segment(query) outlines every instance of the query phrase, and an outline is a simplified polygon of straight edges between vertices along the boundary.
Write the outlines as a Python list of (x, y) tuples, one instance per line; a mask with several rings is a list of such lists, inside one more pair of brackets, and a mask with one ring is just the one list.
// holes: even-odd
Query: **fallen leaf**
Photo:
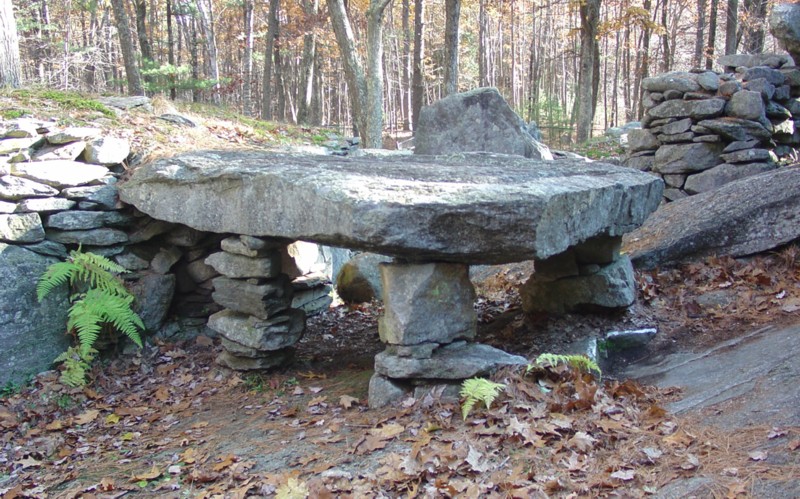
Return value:
[(107, 415), (105, 419), (105, 424), (108, 425), (113, 425), (117, 424), (120, 420), (120, 416), (116, 415), (118, 414), (110, 413), (112, 414)]
[(181, 474), (183, 468), (179, 465), (172, 465), (168, 467), (168, 473), (172, 475), (177, 475)]
[(323, 404), (326, 400), (327, 396), (322, 395), (314, 398), (309, 401), (307, 405), (309, 407), (311, 407)]
[(681, 469), (688, 471), (693, 470), (699, 467), (700, 463), (698, 458), (693, 454), (690, 453), (686, 455), (686, 460), (680, 466)]
[(580, 451), (585, 453), (591, 450), (594, 446), (597, 440), (587, 433), (582, 431), (578, 431), (574, 436), (567, 441), (567, 445)]
[(787, 435), (787, 431), (779, 429), (780, 428), (772, 428), (768, 435), (768, 439), (772, 439), (780, 437)]
[(358, 404), (360, 399), (347, 395), (342, 395), (339, 399), (339, 403), (343, 408), (347, 409), (351, 408), (354, 404)]
[(63, 429), (63, 425), (62, 421), (58, 420), (55, 420), (45, 426), (45, 429), (49, 431), (55, 431)]
[(763, 451), (752, 451), (748, 453), (749, 458), (754, 461), (762, 461), (766, 460), (768, 456), (767, 452)]
[(733, 477), (738, 476), (739, 470), (738, 472), (738, 468), (732, 467), (728, 467), (730, 468), (724, 468), (722, 471), (722, 475), (727, 476)]
[(395, 423), (390, 423), (378, 428), (373, 428), (368, 431), (369, 434), (376, 436), (382, 439), (391, 439), (405, 431), (405, 426)]
[(275, 499), (307, 499), (309, 492), (308, 486), (304, 482), (300, 481), (293, 477), (288, 479), (287, 483), (277, 489)]
[(161, 472), (155, 464), (150, 471), (144, 473), (139, 475), (134, 475), (132, 482), (147, 481), (151, 481), (161, 476)]
[(650, 462), (653, 462), (661, 457), (663, 453), (660, 449), (648, 447), (646, 447), (641, 450), (647, 457)]
[(308, 388), (311, 393), (316, 394), (323, 390), (323, 387), (316, 386), (312, 386)]
[(213, 471), (218, 472), (232, 465), (237, 459), (235, 455), (230, 454), (223, 457), (220, 462), (216, 464), (212, 467)]
[(611, 473), (610, 477), (618, 480), (625, 481), (629, 481), (635, 479), (635, 470), (618, 470), (618, 471)]
[(679, 429), (671, 435), (663, 438), (664, 443), (673, 447), (679, 447), (686, 448), (694, 441), (694, 437), (683, 430)]
[(487, 471), (490, 467), (489, 463), (485, 462), (486, 461), (482, 462), (483, 455), (478, 451), (470, 444), (468, 454), (465, 460), (475, 472), (480, 473)]
[(213, 346), (213, 339), (207, 336), (203, 335), (196, 336), (195, 343), (199, 346), (205, 347), (209, 347)]
[(793, 451), (794, 451), (800, 448), (800, 439), (797, 439), (790, 442), (789, 441), (788, 448)]
[(101, 411), (92, 409), (82, 413), (75, 418), (75, 423), (81, 425), (87, 424), (95, 420)]
[(21, 469), (24, 469), (42, 466), (42, 462), (35, 459), (31, 457), (28, 457), (21, 460), (13, 462), (15, 465), (19, 465)]

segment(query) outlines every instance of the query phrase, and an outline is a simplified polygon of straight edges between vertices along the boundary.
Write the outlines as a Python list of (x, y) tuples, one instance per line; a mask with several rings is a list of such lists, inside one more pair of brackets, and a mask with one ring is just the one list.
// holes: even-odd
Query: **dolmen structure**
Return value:
[(231, 151), (201, 151), (161, 159), (136, 170), (120, 187), (120, 199), (156, 219), (183, 224), (198, 230), (229, 235), (206, 261), (224, 276), (215, 279), (214, 300), (225, 308), (210, 317), (209, 326), (220, 333), (225, 350), (218, 361), (235, 369), (259, 369), (275, 366), (289, 358), (306, 325), (303, 311), (290, 309), (291, 291), (287, 278), (281, 275), (280, 246), (299, 240), (372, 252), (394, 257), (381, 267), (385, 311), (379, 323), (379, 335), (387, 348), (375, 357), (375, 373), (369, 387), (370, 406), (381, 406), (431, 384), (454, 383), (511, 364), (525, 364), (527, 360), (475, 342), (477, 320), (473, 305), (475, 294), (468, 275), (469, 265), (536, 260), (537, 275), (542, 268), (542, 286), (561, 286), (584, 275), (588, 279), (614, 268), (632, 281), (631, 261), (618, 254), (622, 235), (641, 225), (662, 199), (663, 180), (634, 169), (576, 160), (547, 161), (484, 153), (450, 155), (348, 158)]

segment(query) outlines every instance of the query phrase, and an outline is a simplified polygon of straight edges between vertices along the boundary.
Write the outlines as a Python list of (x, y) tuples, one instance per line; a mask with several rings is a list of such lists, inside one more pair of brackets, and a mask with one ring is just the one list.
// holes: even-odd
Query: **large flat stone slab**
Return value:
[(473, 263), (502, 263), (545, 258), (596, 235), (621, 235), (638, 227), (659, 204), (663, 188), (661, 179), (623, 167), (577, 160), (546, 161), (480, 153), (441, 157), (423, 156), (343, 158), (255, 152), (199, 151), (162, 159), (139, 169), (120, 188), (120, 198), (156, 219), (181, 223), (202, 231), (288, 238), (363, 250), (415, 260)]

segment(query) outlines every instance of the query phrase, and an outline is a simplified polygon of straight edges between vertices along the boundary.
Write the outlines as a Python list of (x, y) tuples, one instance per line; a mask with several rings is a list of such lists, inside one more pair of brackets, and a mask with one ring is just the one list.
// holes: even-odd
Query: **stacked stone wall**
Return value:
[(642, 84), (645, 113), (642, 119), (642, 129), (629, 132), (627, 165), (645, 171), (652, 171), (664, 179), (666, 186), (664, 197), (670, 201), (715, 189), (731, 181), (775, 169), (784, 161), (796, 161), (800, 150), (800, 71), (787, 56), (771, 54), (723, 56), (718, 62), (726, 69), (721, 73), (709, 71), (673, 72), (645, 79)]

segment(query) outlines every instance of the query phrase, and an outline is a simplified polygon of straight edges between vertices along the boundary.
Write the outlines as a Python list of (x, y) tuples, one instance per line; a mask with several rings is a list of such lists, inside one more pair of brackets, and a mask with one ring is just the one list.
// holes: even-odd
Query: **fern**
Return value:
[(73, 288), (93, 288), (102, 290), (110, 294), (121, 296), (130, 295), (120, 279), (114, 274), (125, 273), (126, 269), (103, 256), (91, 253), (84, 253), (79, 250), (72, 250), (66, 262), (59, 262), (51, 265), (40, 278), (36, 290), (39, 302), (56, 288), (64, 284), (68, 284)]
[(144, 325), (140, 317), (130, 308), (134, 298), (130, 295), (124, 297), (109, 294), (99, 289), (90, 289), (82, 298), (74, 303), (69, 311), (67, 326), (69, 330), (76, 332), (82, 351), (87, 351), (93, 347), (101, 331), (103, 324), (110, 324), (118, 331), (124, 334), (141, 348), (142, 344), (138, 329), (144, 329)]
[(465, 380), (462, 384), (460, 395), (464, 400), (462, 404), (462, 416), (465, 421), (474, 406), (479, 401), (483, 401), (487, 409), (497, 397), (501, 390), (505, 388), (505, 384), (495, 383), (484, 378), (473, 378)]
[(545, 353), (538, 356), (534, 364), (527, 366), (526, 374), (537, 367), (555, 366), (559, 364), (566, 364), (584, 372), (596, 372), (598, 376), (602, 375), (601, 370), (596, 362), (584, 355), (565, 355)]
[(86, 383), (86, 373), (89, 370), (97, 352), (94, 348), (87, 351), (73, 347), (69, 347), (68, 350), (59, 355), (54, 361), (54, 363), (63, 362), (63, 370), (59, 378), (63, 384), (72, 387), (83, 387)]

